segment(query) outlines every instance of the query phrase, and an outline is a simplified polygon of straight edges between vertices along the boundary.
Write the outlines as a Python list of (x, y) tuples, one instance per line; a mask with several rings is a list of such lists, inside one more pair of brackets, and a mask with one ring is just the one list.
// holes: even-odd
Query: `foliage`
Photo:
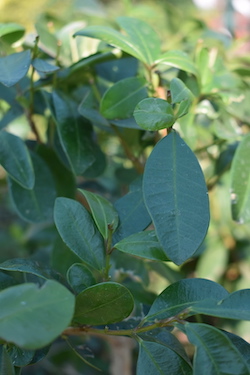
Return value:
[[(243, 100), (249, 93), (249, 69), (241, 59), (223, 44), (222, 36), (217, 36), (212, 48), (209, 34), (204, 24), (199, 24), (198, 32), (204, 37), (204, 41), (179, 40), (177, 49), (164, 49), (158, 33), (146, 22), (139, 18), (123, 16), (116, 20), (116, 25), (93, 25), (68, 32), (60, 28), (53, 34), (48, 31), (42, 21), (37, 26), (38, 36), (32, 45), (23, 40), (24, 29), (18, 24), (1, 24), (0, 93), (2, 115), (0, 121), (0, 162), (5, 171), (12, 215), (19, 215), (17, 227), (28, 239), (24, 245), (19, 238), (19, 249), (9, 258), (5, 253), (0, 264), (0, 369), (5, 375), (23, 373), (33, 364), (46, 356), (51, 346), (65, 342), (83, 362), (77, 365), (80, 372), (88, 365), (92, 374), (98, 373), (98, 367), (108, 374), (107, 364), (99, 358), (79, 353), (79, 343), (92, 346), (90, 337), (130, 336), (138, 345), (136, 374), (224, 374), (250, 374), (249, 345), (237, 332), (237, 321), (250, 321), (250, 290), (244, 284), (244, 272), (249, 269), (247, 252), (249, 235), (247, 224), (250, 220), (250, 174), (248, 109)], [(86, 52), (86, 37), (100, 40), (96, 50), (76, 60), (65, 51), (74, 44), (79, 56)], [(241, 273), (240, 284), (229, 278), (233, 262), (229, 257), (235, 258)], [(188, 357), (182, 337), (184, 333), (193, 349)], [(231, 202), (231, 214), (221, 215)], [(15, 50), (15, 42), (21, 40), (22, 44)], [(164, 279), (164, 287), (157, 286)]]

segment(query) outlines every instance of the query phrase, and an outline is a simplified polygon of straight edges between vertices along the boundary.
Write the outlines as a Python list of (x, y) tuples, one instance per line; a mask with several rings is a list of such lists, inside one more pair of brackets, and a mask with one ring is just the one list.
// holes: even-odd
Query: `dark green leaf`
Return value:
[(133, 113), (135, 107), (138, 102), (143, 99), (147, 97), (147, 92), (146, 87), (147, 81), (143, 78), (132, 77), (130, 78), (126, 78), (117, 82), (107, 90), (102, 98), (100, 106), (101, 113), (105, 118), (110, 119), (122, 119), (131, 117)]
[(250, 374), (250, 371), (242, 355), (225, 334), (214, 327), (205, 324), (191, 323), (187, 323), (185, 326), (185, 330), (190, 341), (192, 343), (196, 346), (196, 352), (194, 358), (194, 375), (206, 374), (207, 375), (236, 375), (245, 375)]
[(56, 225), (60, 235), (69, 248), (81, 259), (87, 264), (100, 271), (104, 266), (104, 244), (101, 235), (94, 224), (90, 215), (84, 207), (79, 202), (66, 198), (57, 198), (55, 203), (54, 216)]
[(6, 42), (10, 44), (11, 44), (22, 38), (25, 32), (25, 28), (22, 26), (18, 24), (14, 23), (0, 23), (0, 38)]
[(231, 169), (231, 203), (232, 213), (233, 219), (240, 223), (242, 223), (250, 221), (250, 160), (249, 156), (250, 142), (250, 133), (244, 137), (237, 149), (234, 157)]
[(98, 112), (99, 104), (96, 99), (92, 90), (89, 90), (84, 97), (78, 108), (79, 113), (84, 117), (86, 118), (94, 124), (108, 127), (109, 125), (108, 121)]
[(8, 287), (15, 285), (17, 283), (14, 278), (6, 273), (2, 272), (0, 272), (0, 290), (6, 289)]
[(176, 50), (170, 51), (169, 51), (165, 53), (154, 63), (159, 64), (167, 65), (178, 68), (178, 69), (197, 75), (197, 70), (194, 64), (190, 58), (187, 54), (181, 51)]
[(228, 292), (224, 288), (218, 284), (209, 280), (196, 278), (197, 279), (184, 279), (172, 284), (163, 291), (156, 299), (151, 307), (147, 316), (145, 320), (163, 319), (171, 317), (176, 315), (188, 309), (190, 312), (190, 307), (194, 306), (201, 301), (207, 299), (211, 302), (213, 300), (218, 301), (227, 296)]
[(15, 375), (15, 372), (14, 367), (12, 363), (12, 360), (5, 346), (1, 345), (0, 346), (0, 374), (7, 375)]
[(96, 284), (96, 281), (93, 275), (88, 268), (84, 265), (80, 263), (74, 263), (69, 269), (67, 273), (67, 279), (73, 290), (78, 294), (84, 290), (92, 285)]
[(74, 320), (75, 322), (83, 324), (100, 325), (113, 323), (121, 321), (129, 316), (133, 309), (134, 305), (133, 298), (129, 290), (120, 284), (113, 282), (104, 282), (87, 288), (76, 297), (76, 304)]
[(91, 211), (93, 218), (98, 229), (106, 241), (109, 236), (109, 231), (114, 232), (118, 225), (118, 219), (119, 221), (118, 215), (112, 204), (106, 199), (98, 194), (92, 193), (86, 190), (78, 189), (83, 194), (86, 199)]
[(49, 279), (52, 278), (52, 270), (46, 268), (40, 265), (39, 264), (38, 262), (31, 259), (16, 258), (12, 258), (2, 263), (0, 263), (0, 270), (19, 272), (29, 273), (40, 277), (45, 279)]
[(224, 334), (231, 340), (233, 344), (238, 350), (244, 358), (247, 364), (249, 369), (250, 369), (250, 344), (240, 337), (236, 335), (226, 331), (223, 331)]
[(32, 360), (34, 356), (35, 352), (34, 350), (26, 350), (21, 348), (15, 347), (17, 346), (10, 345), (7, 350), (8, 350), (8, 354), (9, 354), (12, 360), (13, 365), (18, 367), (22, 367), (28, 365)]
[(145, 202), (154, 224), (158, 238), (168, 258), (179, 265), (192, 256), (199, 247), (204, 239), (209, 225), (209, 205), (206, 185), (202, 171), (198, 162), (194, 154), (176, 132), (171, 132), (168, 136), (164, 138), (156, 145), (147, 161), (144, 174), (143, 185), (144, 196)]
[(34, 58), (36, 59), (32, 60), (32, 64), (33, 66), (38, 72), (47, 73), (47, 74), (52, 73), (58, 70), (60, 68), (57, 66), (53, 65), (49, 63), (45, 60), (38, 58)]
[(139, 126), (146, 130), (153, 131), (159, 130), (165, 128), (171, 127), (175, 123), (174, 113), (171, 105), (166, 101), (162, 99), (156, 98), (146, 98), (138, 103), (136, 107), (134, 112), (134, 116), (136, 121)]
[(5, 340), (15, 344), (20, 347), (26, 349), (38, 349), (48, 344), (58, 337), (70, 323), (74, 312), (74, 297), (67, 289), (57, 282), (49, 280), (39, 289), (37, 285), (28, 283), (15, 286), (6, 289), (0, 293), (0, 302), (1, 306), (0, 315), (0, 337)]
[(34, 172), (32, 164), (30, 155), (26, 146), (24, 142), (18, 137), (5, 131), (0, 131), (0, 162), (7, 172), (11, 178), (12, 178), (23, 187), (27, 189), (31, 189), (34, 187), (35, 179)]
[(144, 231), (128, 236), (113, 246), (120, 251), (144, 258), (154, 260), (159, 260), (164, 261), (168, 260), (156, 236), (154, 231)]
[(8, 56), (0, 58), (0, 82), (9, 87), (14, 85), (24, 77), (27, 73), (30, 65), (31, 59), (31, 54), (29, 50), (28, 50), (21, 52), (12, 54)]
[(22, 187), (12, 179), (9, 179), (9, 185), (10, 193), (13, 203), (18, 214), (25, 220), (31, 222), (44, 222), (52, 219), (53, 215), (53, 209), (54, 201), (56, 197), (56, 192), (53, 179), (51, 175), (50, 171), (47, 166), (41, 158), (37, 154), (33, 153), (31, 155), (35, 176), (35, 183), (34, 188), (29, 190)]

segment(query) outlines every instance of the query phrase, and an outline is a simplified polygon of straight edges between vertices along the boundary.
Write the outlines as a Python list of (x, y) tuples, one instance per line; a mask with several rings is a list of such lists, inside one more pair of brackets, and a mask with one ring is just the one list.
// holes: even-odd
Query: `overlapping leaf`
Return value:
[(16, 53), (3, 57), (0, 58), (0, 82), (9, 87), (12, 86), (22, 79), (27, 73), (30, 65), (31, 59), (31, 55), (30, 50), (26, 50), (26, 51)]

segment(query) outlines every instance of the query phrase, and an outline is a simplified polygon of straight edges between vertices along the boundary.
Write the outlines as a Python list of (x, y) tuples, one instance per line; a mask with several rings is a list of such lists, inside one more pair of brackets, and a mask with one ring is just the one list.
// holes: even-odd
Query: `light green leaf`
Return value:
[(137, 123), (142, 128), (150, 131), (154, 131), (162, 129), (171, 127), (175, 122), (174, 113), (171, 105), (166, 101), (162, 99), (156, 98), (146, 98), (138, 103), (134, 111), (134, 116)]
[(171, 132), (168, 136), (164, 138), (156, 145), (147, 161), (145, 169), (143, 182), (144, 200), (155, 227), (157, 236), (168, 258), (179, 265), (192, 256), (199, 247), (204, 239), (209, 225), (209, 205), (206, 185), (202, 171), (196, 157), (188, 146), (179, 136), (176, 132)]
[(77, 189), (82, 193), (86, 199), (91, 211), (93, 218), (98, 229), (106, 241), (109, 236), (109, 231), (114, 232), (118, 225), (119, 219), (118, 214), (112, 204), (108, 200), (103, 197), (99, 195), (82, 189)]
[(155, 234), (155, 231), (144, 231), (128, 236), (113, 246), (120, 251), (127, 253), (147, 259), (164, 261), (168, 260)]
[(54, 281), (49, 280), (39, 289), (37, 285), (28, 283), (8, 288), (0, 292), (0, 302), (1, 306), (0, 315), (0, 337), (5, 340), (25, 349), (38, 349), (48, 344), (57, 338), (70, 323), (74, 312), (74, 297), (64, 286)]
[(235, 155), (233, 159), (231, 170), (231, 202), (232, 216), (235, 221), (242, 223), (250, 221), (250, 159), (249, 155), (250, 145), (250, 133), (243, 138), (243, 139), (236, 151)]
[(21, 39), (24, 34), (25, 30), (26, 29), (22, 26), (18, 24), (14, 23), (0, 23), (0, 38), (4, 40), (6, 42), (10, 44), (12, 44), (18, 40)]
[(194, 279), (183, 279), (172, 284), (163, 291), (156, 299), (149, 310), (146, 320), (165, 319), (176, 315), (185, 311), (189, 315), (191, 305), (192, 307), (192, 312), (197, 303), (206, 299), (210, 302), (214, 301), (218, 302), (229, 294), (223, 287), (216, 283), (209, 280), (196, 278)]
[(5, 86), (9, 87), (14, 85), (22, 79), (27, 73), (30, 65), (31, 59), (31, 55), (30, 50), (26, 50), (26, 51), (15, 53), (8, 56), (2, 57), (0, 57), (0, 82), (4, 84)]
[(124, 51), (148, 65), (152, 65), (154, 61), (158, 58), (160, 51), (160, 40), (158, 36), (151, 27), (141, 20), (129, 17), (119, 17), (117, 20), (118, 24), (126, 31), (127, 35), (125, 35), (109, 27), (101, 26), (91, 26), (77, 32), (73, 35), (75, 36), (79, 35), (99, 39)]
[(100, 109), (101, 113), (105, 118), (110, 119), (122, 119), (131, 117), (133, 113), (135, 107), (138, 102), (143, 99), (147, 97), (147, 92), (146, 87), (147, 83), (145, 79), (141, 78), (133, 77), (129, 77), (121, 80), (116, 83), (107, 90), (101, 100)]
[(49, 63), (45, 60), (39, 58), (35, 58), (32, 62), (33, 67), (39, 72), (50, 74), (48, 73), (52, 73), (58, 70), (60, 68), (57, 66), (53, 65)]
[(103, 240), (90, 215), (86, 209), (78, 202), (71, 199), (61, 197), (56, 199), (54, 211), (54, 217), (56, 226), (61, 237), (68, 247), (81, 259), (87, 264), (95, 269), (100, 270), (104, 267), (104, 245)]
[(89, 287), (94, 284), (96, 284), (96, 281), (93, 275), (88, 268), (84, 265), (80, 263), (75, 263), (68, 269), (67, 276), (68, 283), (69, 283), (74, 291), (78, 294), (88, 287)]
[(31, 157), (35, 175), (35, 184), (33, 189), (26, 189), (21, 186), (10, 178), (8, 180), (10, 193), (15, 209), (21, 218), (29, 222), (44, 222), (52, 220), (53, 214), (53, 207), (56, 196), (56, 192), (53, 179), (49, 169), (42, 159), (36, 154), (32, 152)]
[(181, 80), (177, 78), (175, 78), (171, 80), (170, 85), (171, 99), (171, 103), (177, 105), (178, 102), (180, 104), (176, 107), (174, 111), (177, 118), (184, 116), (188, 111), (191, 104), (192, 103), (193, 95), (191, 92)]
[(81, 324), (100, 325), (109, 324), (121, 321), (129, 316), (133, 309), (134, 305), (133, 297), (127, 288), (120, 284), (113, 282), (104, 282), (87, 288), (76, 297), (76, 304), (74, 321)]
[(196, 346), (196, 350), (194, 358), (194, 375), (206, 374), (207, 375), (236, 375), (245, 375), (250, 374), (250, 370), (242, 355), (225, 334), (214, 327), (205, 324), (191, 323), (185, 323), (185, 330), (190, 341), (190, 342)]
[(24, 142), (18, 137), (5, 131), (0, 131), (0, 162), (11, 178), (12, 178), (23, 187), (27, 189), (33, 189), (35, 181), (35, 177), (30, 155), (26, 146)]
[(178, 68), (178, 69), (197, 75), (197, 70), (194, 64), (190, 58), (187, 54), (181, 51), (177, 50), (172, 50), (174, 51), (169, 51), (163, 54), (155, 63), (158, 65), (158, 64), (162, 64)]

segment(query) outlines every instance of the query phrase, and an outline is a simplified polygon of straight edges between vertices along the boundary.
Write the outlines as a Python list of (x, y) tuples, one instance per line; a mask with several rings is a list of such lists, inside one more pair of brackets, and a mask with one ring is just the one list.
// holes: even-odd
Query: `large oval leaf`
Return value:
[(59, 336), (64, 329), (70, 324), (74, 311), (74, 296), (62, 285), (54, 281), (49, 280), (39, 289), (37, 285), (29, 283), (11, 287), (6, 289), (0, 293), (0, 337), (5, 340), (26, 349), (38, 349), (50, 343)]
[(61, 197), (56, 199), (54, 211), (54, 219), (59, 233), (66, 245), (81, 259), (87, 264), (100, 271), (104, 266), (104, 245), (103, 240), (90, 215), (86, 209), (78, 202), (68, 198)]
[(102, 98), (101, 103), (100, 109), (103, 116), (108, 119), (123, 119), (131, 117), (133, 113), (135, 107), (138, 102), (147, 97), (146, 80), (142, 78), (130, 77), (119, 81), (112, 86), (107, 90)]
[(12, 54), (8, 56), (0, 58), (0, 82), (9, 87), (12, 86), (22, 79), (27, 73), (30, 65), (31, 59), (31, 54), (29, 50), (21, 52)]
[(233, 374), (242, 375), (250, 374), (250, 369), (241, 354), (231, 341), (225, 334), (214, 327), (205, 324), (191, 323), (187, 323), (185, 326), (185, 330), (190, 341), (192, 343), (196, 346), (196, 353), (194, 357), (194, 375), (206, 374), (207, 375), (235, 375)]
[(192, 256), (199, 247), (204, 239), (209, 225), (209, 206), (207, 190), (203, 174), (199, 164), (194, 154), (176, 132), (172, 132), (168, 136), (164, 138), (156, 145), (147, 161), (145, 169), (143, 183), (144, 199), (150, 215), (152, 218), (158, 238), (168, 258), (179, 265)]
[(13, 179), (22, 186), (27, 189), (31, 189), (34, 187), (35, 177), (30, 155), (26, 146), (24, 142), (18, 137), (5, 131), (0, 131), (0, 162), (5, 169), (9, 175)]
[(250, 145), (250, 133), (244, 137), (237, 149), (233, 161), (231, 171), (231, 203), (232, 213), (233, 219), (240, 223), (243, 223), (250, 220), (250, 159), (249, 155)]
[(129, 290), (122, 285), (114, 282), (106, 282), (89, 287), (86, 289), (76, 297), (76, 305), (74, 319), (76, 323), (96, 325), (100, 325), (113, 323), (121, 321), (130, 315), (134, 306), (133, 298)]

